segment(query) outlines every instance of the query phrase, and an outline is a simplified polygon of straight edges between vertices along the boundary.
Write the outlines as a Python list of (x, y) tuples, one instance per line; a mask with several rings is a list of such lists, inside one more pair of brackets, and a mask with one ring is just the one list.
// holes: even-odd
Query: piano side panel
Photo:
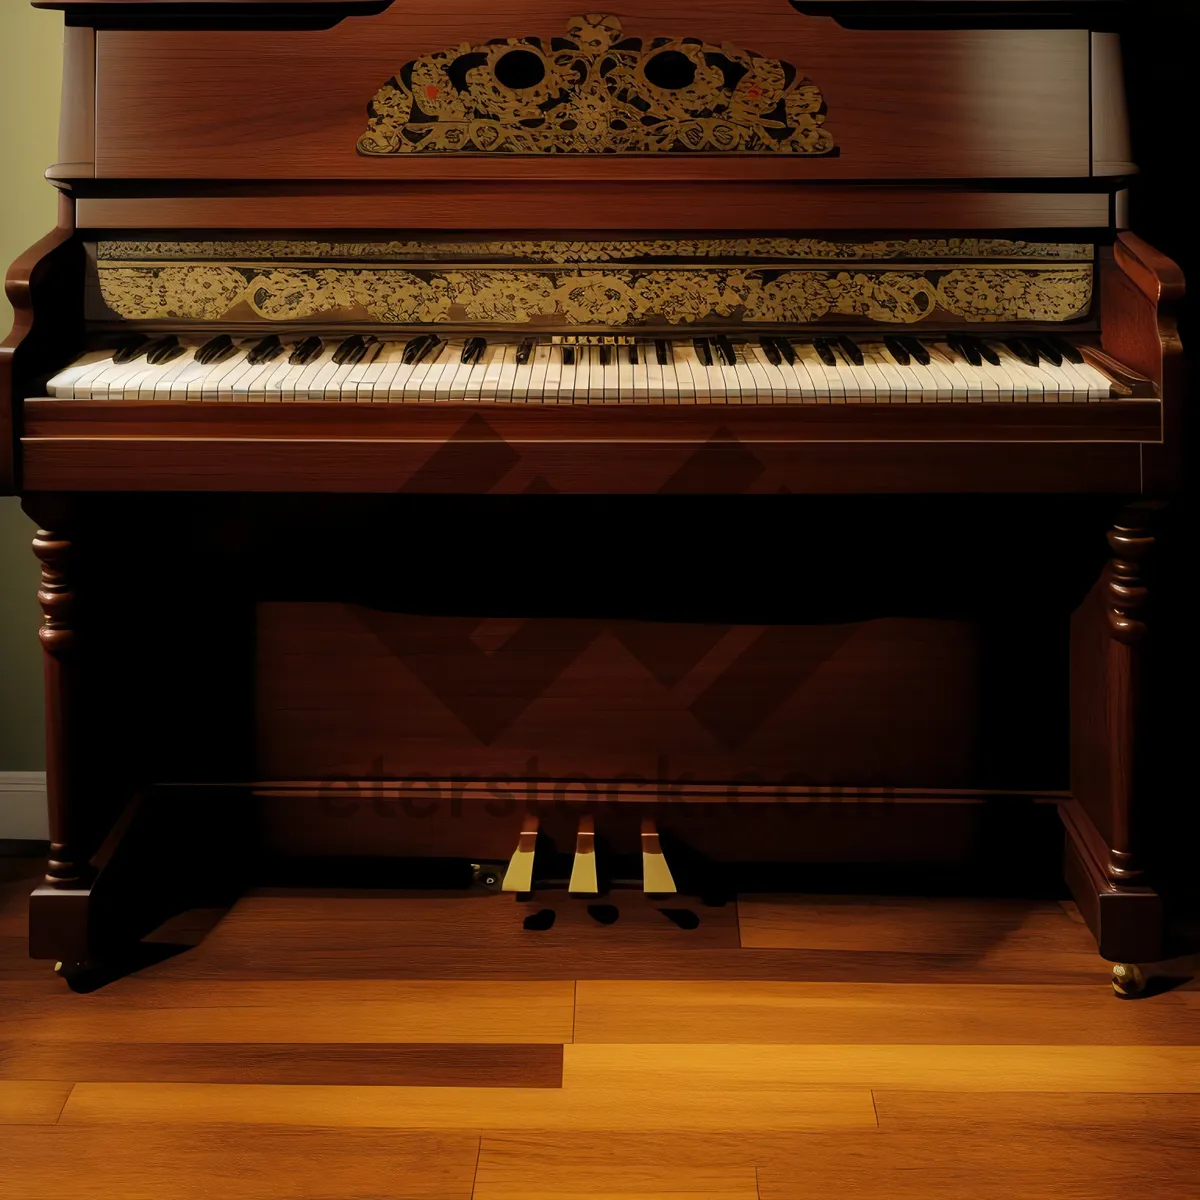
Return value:
[[(355, 143), (366, 130), (368, 100), (406, 62), (430, 51), (497, 38), (560, 35), (581, 5), (554, 0), (493, 7), (474, 0), (422, 1), (320, 32), (162, 32), (101, 30), (97, 36), (97, 174), (102, 177), (385, 179), (442, 178), (593, 178), (596, 155), (522, 157), (452, 153), (364, 157)], [(627, 37), (687, 37), (759, 51), (791, 62), (823, 91), (837, 154), (829, 156), (762, 154), (739, 157), (741, 178), (886, 179), (1088, 176), (1090, 168), (1089, 37), (1085, 30), (1014, 30), (858, 31), (842, 29), (829, 19), (800, 17), (785, 0), (749, 0), (739, 5), (656, 0), (621, 18)], [(722, 179), (729, 174), (721, 155), (658, 154), (606, 157), (601, 167), (608, 177)]]

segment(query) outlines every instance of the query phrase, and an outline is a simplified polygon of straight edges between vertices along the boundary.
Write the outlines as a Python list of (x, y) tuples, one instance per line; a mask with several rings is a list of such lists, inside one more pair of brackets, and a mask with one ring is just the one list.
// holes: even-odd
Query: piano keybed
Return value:
[(371, 334), (163, 335), (122, 337), (89, 352), (48, 380), (46, 394), (56, 399), (137, 402), (322, 402), (386, 404), (455, 403), (565, 405), (714, 404), (773, 405), (960, 403), (1088, 403), (1128, 394), (1128, 390), (1080, 347), (1059, 336), (890, 335), (813, 337), (776, 334), (734, 339), (726, 335), (482, 337), (467, 332), (393, 337)]

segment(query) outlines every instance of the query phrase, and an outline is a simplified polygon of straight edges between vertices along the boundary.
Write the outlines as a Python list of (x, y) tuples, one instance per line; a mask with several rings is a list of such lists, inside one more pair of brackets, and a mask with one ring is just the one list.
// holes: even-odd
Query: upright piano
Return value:
[(1163, 650), (1147, 608), (1160, 513), (1179, 485), (1181, 361), (1173, 314), (1184, 288), (1178, 268), (1125, 227), (1131, 163), (1116, 0), (654, 0), (589, 14), (562, 0), (34, 0), (66, 16), (57, 225), (7, 276), (17, 323), (0, 353), (0, 492), (17, 493), (39, 526), (52, 852), (31, 907), (31, 953), (81, 970), (127, 950), (186, 882), (275, 860), (393, 861), (392, 886), (418, 878), (423, 859), (471, 864), (476, 880), (522, 894), (556, 880), (586, 895), (623, 876), (658, 894), (700, 886), (717, 870), (805, 883), (840, 862), (926, 872), (976, 862), (1011, 882), (1060, 846), (1066, 882), (1121, 990), (1164, 951), (1154, 845), (1165, 813), (1146, 713)]

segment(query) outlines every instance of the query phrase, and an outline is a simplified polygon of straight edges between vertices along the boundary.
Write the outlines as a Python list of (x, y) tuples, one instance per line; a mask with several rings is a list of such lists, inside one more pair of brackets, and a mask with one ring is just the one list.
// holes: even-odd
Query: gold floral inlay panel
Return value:
[(102, 241), (97, 248), (99, 261), (132, 260), (184, 261), (205, 260), (381, 260), (429, 263), (452, 261), (478, 262), (511, 260), (565, 264), (571, 263), (730, 260), (794, 261), (924, 259), (1029, 259), (1056, 261), (1092, 261), (1095, 251), (1091, 244), (1037, 242), (1011, 239), (971, 237), (878, 239), (859, 241), (838, 241), (802, 236), (754, 236), (746, 237), (660, 237), (568, 240), (528, 239), (382, 240), (358, 242), (336, 242), (313, 240)]
[(825, 103), (819, 88), (790, 63), (727, 44), (715, 45), (696, 37), (627, 37), (615, 15), (592, 13), (570, 19), (564, 35), (545, 42), (538, 36), (512, 37), (447, 48), (407, 62), (376, 94), (368, 106), (369, 126), (358, 142), (359, 153), (370, 156), (427, 153), (571, 154), (684, 152), (825, 155), (836, 152), (833, 137), (825, 127)]
[(921, 322), (936, 314), (963, 322), (1062, 322), (1087, 314), (1092, 296), (1091, 265), (972, 265), (948, 263), (898, 268), (859, 266), (850, 269), (737, 266), (694, 268), (424, 268), (336, 265), (161, 264), (124, 262), (99, 264), (99, 287), (110, 312), (131, 320), (240, 320), (295, 321), (313, 318), (405, 324), (439, 323), (628, 326), (663, 324), (802, 324), (834, 317), (889, 324)]

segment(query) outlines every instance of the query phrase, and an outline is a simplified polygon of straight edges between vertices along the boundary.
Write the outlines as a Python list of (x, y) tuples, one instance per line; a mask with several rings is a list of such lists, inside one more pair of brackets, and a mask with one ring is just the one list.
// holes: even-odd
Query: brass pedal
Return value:
[(526, 893), (532, 891), (533, 872), (539, 822), (539, 818), (532, 813), (525, 817), (519, 837), (517, 847), (510, 860), (500, 888), (504, 892)]
[(677, 887), (662, 849), (655, 821), (644, 817), (641, 823), (641, 842), (643, 866), (643, 891), (648, 894), (676, 894)]
[(599, 893), (598, 877), (595, 848), (594, 818), (590, 815), (584, 815), (580, 817), (573, 865), (567, 891), (572, 894), (595, 895)]

